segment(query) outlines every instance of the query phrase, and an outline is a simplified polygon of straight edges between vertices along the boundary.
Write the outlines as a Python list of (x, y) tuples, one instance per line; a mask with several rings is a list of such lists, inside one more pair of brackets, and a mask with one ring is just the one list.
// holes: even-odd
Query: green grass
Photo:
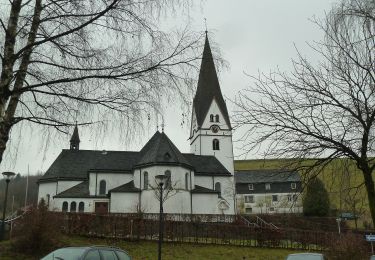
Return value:
[[(294, 251), (281, 249), (256, 248), (232, 246), (208, 245), (183, 243), (163, 243), (163, 260), (174, 259), (182, 259), (197, 260), (201, 259), (208, 260), (235, 259), (244, 260), (255, 260), (259, 259), (266, 260), (278, 260), (284, 259), (288, 254), (298, 252)], [(109, 245), (119, 247), (125, 250), (136, 260), (157, 259), (157, 242), (143, 241), (139, 242), (119, 241), (79, 237), (64, 237), (62, 242), (68, 246), (97, 245)], [(20, 259), (25, 260), (30, 259), (38, 259), (40, 258), (10, 252), (10, 242), (0, 242), (0, 260), (15, 260)]]

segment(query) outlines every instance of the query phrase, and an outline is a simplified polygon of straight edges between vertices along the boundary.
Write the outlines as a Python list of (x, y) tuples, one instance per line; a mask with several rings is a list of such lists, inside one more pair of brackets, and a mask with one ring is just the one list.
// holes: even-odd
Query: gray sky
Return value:
[[(208, 30), (220, 49), (224, 59), (229, 63), (230, 68), (221, 72), (219, 76), (222, 91), (225, 98), (233, 99), (238, 91), (252, 84), (251, 80), (245, 73), (255, 75), (259, 72), (268, 72), (278, 67), (284, 71), (291, 71), (291, 58), (296, 57), (295, 45), (303, 54), (312, 59), (317, 59), (305, 43), (322, 40), (322, 34), (318, 29), (309, 19), (314, 16), (323, 17), (325, 12), (329, 11), (333, 3), (338, 2), (333, 0), (236, 0), (232, 1), (222, 0), (207, 0), (202, 2), (194, 0), (195, 4), (191, 12), (193, 30), (198, 31), (204, 30), (204, 18), (207, 18)], [(11, 149), (7, 149), (5, 160), (0, 167), (0, 171), (9, 170), (26, 174), (28, 165), (32, 174), (40, 170), (45, 171), (63, 149), (68, 149), (70, 136), (65, 139), (54, 139), (48, 142), (47, 153), (40, 140), (46, 137), (29, 129), (16, 129), (13, 134), (21, 133), (22, 139), (18, 145), (14, 139)], [(116, 150), (139, 150), (155, 132), (156, 128), (154, 124), (148, 126), (144, 135), (135, 141), (118, 142), (118, 137), (108, 137), (99, 142), (89, 135), (84, 129), (80, 129), (81, 149)], [(182, 118), (179, 104), (167, 104), (169, 108), (166, 112), (165, 121), (165, 132), (182, 152), (190, 152), (188, 140), (189, 125), (181, 126)], [(234, 146), (235, 157), (242, 153), (235, 141)], [(227, 101), (229, 113), (232, 114), (233, 106)], [(233, 140), (239, 139), (239, 133), (234, 133)], [(258, 154), (250, 154), (248, 158), (256, 158)]]

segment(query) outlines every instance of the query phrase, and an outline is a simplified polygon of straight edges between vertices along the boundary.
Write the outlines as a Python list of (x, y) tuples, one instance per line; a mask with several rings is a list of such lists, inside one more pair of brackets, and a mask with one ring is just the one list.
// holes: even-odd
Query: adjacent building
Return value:
[(237, 212), (244, 214), (283, 213), (302, 213), (302, 200), (301, 196), (302, 186), (300, 176), (298, 172), (279, 169), (262, 169), (258, 170), (235, 171), (237, 207)]

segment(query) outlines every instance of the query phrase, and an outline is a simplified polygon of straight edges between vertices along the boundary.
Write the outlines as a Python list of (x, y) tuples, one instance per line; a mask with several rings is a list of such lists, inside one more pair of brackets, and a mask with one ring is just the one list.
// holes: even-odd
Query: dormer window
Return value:
[(219, 116), (218, 113), (215, 117), (215, 122), (219, 122)]
[(294, 189), (292, 190), (296, 189), (296, 183), (291, 183), (291, 189)]
[(251, 184), (248, 184), (248, 189), (250, 190), (254, 190), (254, 186), (251, 182)]
[(214, 122), (214, 115), (212, 113), (210, 116), (210, 122)]
[(169, 153), (167, 151), (164, 155), (164, 159), (167, 160), (169, 160), (171, 157)]
[(213, 139), (212, 146), (213, 144), (213, 150), (220, 150), (219, 140), (217, 139)]

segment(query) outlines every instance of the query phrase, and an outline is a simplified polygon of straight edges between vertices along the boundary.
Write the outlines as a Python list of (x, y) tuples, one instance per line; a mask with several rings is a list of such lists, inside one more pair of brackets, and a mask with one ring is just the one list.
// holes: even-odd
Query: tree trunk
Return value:
[(375, 195), (374, 182), (372, 176), (371, 170), (369, 169), (365, 169), (364, 171), (363, 169), (363, 174), (368, 198), (370, 213), (371, 211), (371, 215), (373, 226), (375, 225)]
[(8, 122), (0, 122), (0, 165), (3, 159), (4, 152), (6, 148), (6, 145), (9, 139), (10, 130), (12, 126), (13, 125)]

